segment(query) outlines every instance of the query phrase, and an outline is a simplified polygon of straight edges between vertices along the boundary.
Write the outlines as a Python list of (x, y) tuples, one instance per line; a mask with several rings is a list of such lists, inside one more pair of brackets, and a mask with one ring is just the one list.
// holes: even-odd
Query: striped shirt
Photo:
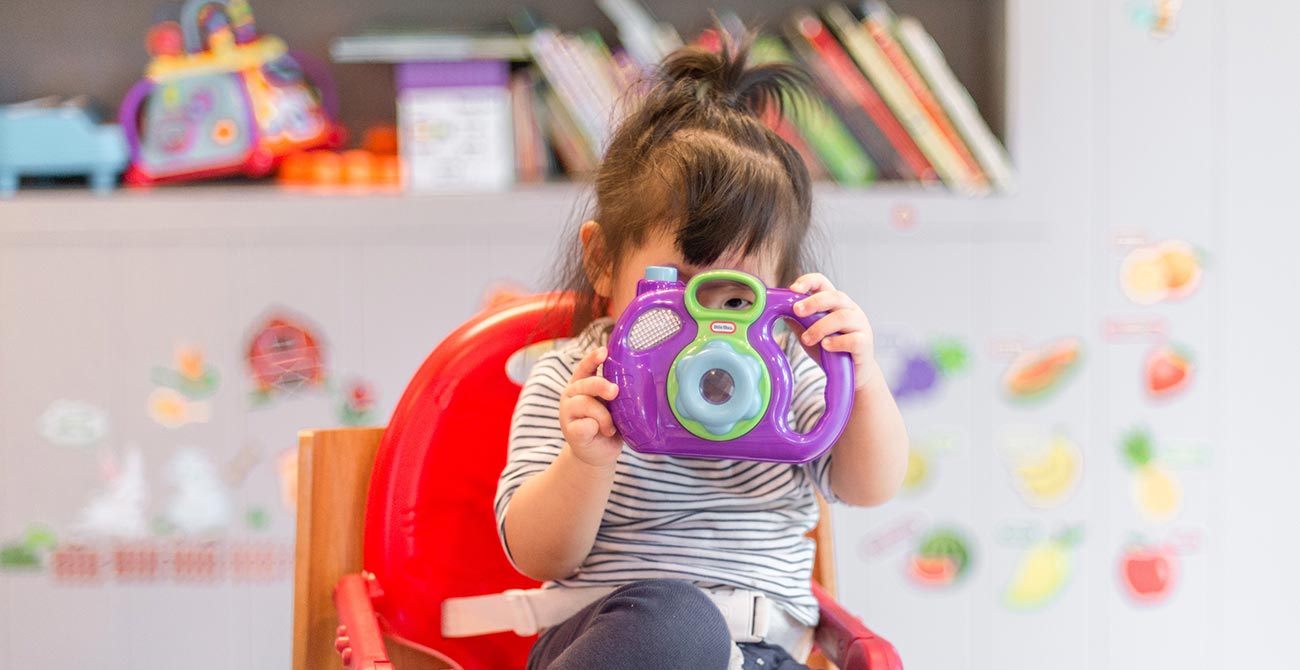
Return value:
[[(575, 574), (543, 586), (550, 588), (617, 585), (650, 578), (686, 579), (705, 589), (740, 588), (761, 591), (803, 624), (816, 626), (819, 610), (809, 587), (816, 544), (804, 535), (816, 524), (819, 512), (814, 489), (833, 502), (830, 484), (830, 452), (806, 464), (691, 459), (636, 452), (625, 445), (618, 459), (612, 490), (592, 549)], [(599, 319), (573, 339), (540, 357), (525, 383), (513, 416), (507, 464), (501, 474), (495, 500), (498, 531), (509, 557), (503, 526), (511, 498), (523, 482), (542, 471), (557, 458), (565, 442), (558, 419), (560, 394), (570, 381), (574, 367), (588, 352), (607, 342), (613, 319)], [(783, 337), (795, 384), (789, 425), (802, 433), (810, 430), (824, 410), (825, 374), (793, 337)]]

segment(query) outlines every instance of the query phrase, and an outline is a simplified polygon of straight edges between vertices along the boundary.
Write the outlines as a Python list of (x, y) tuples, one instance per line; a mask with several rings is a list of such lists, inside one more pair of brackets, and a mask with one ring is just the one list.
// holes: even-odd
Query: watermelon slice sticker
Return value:
[(1006, 395), (1015, 401), (1036, 402), (1050, 396), (1064, 385), (1077, 369), (1082, 358), (1082, 343), (1077, 337), (1061, 338), (1041, 348), (1024, 351), (1011, 363), (1003, 376), (1002, 383)]
[(970, 553), (969, 544), (964, 535), (954, 529), (943, 528), (930, 531), (922, 537), (916, 550), (907, 557), (906, 572), (909, 578), (916, 584), (930, 588), (942, 588), (952, 586), (968, 573), (970, 562)]

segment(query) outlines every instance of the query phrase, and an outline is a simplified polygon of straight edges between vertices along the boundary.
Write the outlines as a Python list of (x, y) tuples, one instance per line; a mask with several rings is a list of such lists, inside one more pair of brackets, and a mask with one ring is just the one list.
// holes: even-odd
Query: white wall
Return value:
[[(1294, 121), (1298, 9), (1287, 3), (1186, 2), (1173, 37), (1156, 41), (1134, 23), (1130, 0), (1091, 2), (1009, 2), (1008, 129), (1025, 187), (1017, 197), (974, 202), (892, 188), (865, 195), (819, 190), (819, 211), (831, 234), (833, 276), (864, 303), (878, 331), (886, 364), (940, 336), (955, 336), (972, 350), (971, 368), (905, 408), (913, 437), (933, 454), (930, 486), (875, 510), (841, 510), (835, 518), (841, 598), (899, 646), (910, 669), (1288, 667), (1286, 643), (1299, 622), (1300, 579), (1291, 565), (1300, 545), (1283, 515), (1297, 508), (1295, 432), (1286, 430), (1300, 368), (1289, 339), (1300, 330), (1291, 158), (1300, 148)], [(360, 375), (375, 382), (381, 417), (390, 411), (406, 378), (437, 339), (473, 311), (487, 283), (504, 277), (530, 283), (546, 270), (560, 224), (572, 220), (574, 191), (552, 188), (499, 198), (315, 198), (229, 189), (131, 194), (100, 201), (80, 194), (33, 195), (0, 205), (0, 545), (41, 521), (66, 535), (92, 491), (103, 486), (100, 459), (136, 442), (143, 451), (156, 514), (171, 496), (164, 469), (179, 445), (194, 444), (224, 463), (250, 438), (263, 446), (263, 458), (233, 493), (241, 506), (265, 506), (273, 519), (265, 532), (234, 523), (222, 539), (291, 543), (291, 515), (279, 506), (273, 456), (291, 445), (298, 427), (336, 423), (335, 396), (321, 392), (250, 410), (240, 348), (255, 318), (277, 304), (306, 315), (327, 335), (336, 376)], [(290, 585), (286, 575), (267, 583), (56, 584), (47, 573), (5, 573), (0, 580), (0, 667), (74, 667), (90, 661), (113, 667), (164, 667), (184, 656), (192, 667), (287, 666)], [(1015, 494), (999, 449), (1008, 431), (1061, 428), (1078, 444), (1084, 459), (1082, 486), (1060, 506), (1032, 510)], [(1142, 307), (1119, 291), (1121, 235), (1186, 239), (1208, 255), (1203, 287), (1185, 301)], [(177, 340), (200, 344), (225, 377), (209, 423), (164, 430), (143, 413), (151, 367), (168, 363)], [(1171, 466), (1185, 493), (1181, 513), (1170, 523), (1147, 523), (1135, 510), (1117, 443), (1124, 431), (1147, 425), (1160, 445), (1208, 454), (1208, 464)], [(1067, 524), (1084, 528), (1072, 578), (1054, 601), (1029, 613), (1008, 611), (1001, 596), (1026, 546), (1003, 537), (1009, 528), (1046, 535)], [(1058, 394), (1033, 408), (1010, 404), (998, 392), (1009, 344), (1036, 345), (1064, 335), (1083, 338), (1083, 368)], [(1199, 378), (1179, 400), (1155, 405), (1137, 391), (1138, 366), (1154, 337), (1107, 338), (1104, 324), (1154, 319), (1196, 354)], [(1180, 556), (1181, 578), (1167, 602), (1150, 608), (1130, 604), (1115, 578), (1118, 553), (1132, 534), (1198, 540)], [(970, 535), (975, 558), (968, 577), (951, 588), (925, 591), (903, 578), (905, 555), (928, 523), (952, 523)], [(51, 401), (66, 396), (108, 409), (113, 433), (99, 449), (60, 448), (42, 441), (33, 424)], [(879, 552), (864, 551), (865, 542), (914, 519), (918, 527)], [(899, 232), (889, 222), (897, 206), (914, 208), (916, 227)]]

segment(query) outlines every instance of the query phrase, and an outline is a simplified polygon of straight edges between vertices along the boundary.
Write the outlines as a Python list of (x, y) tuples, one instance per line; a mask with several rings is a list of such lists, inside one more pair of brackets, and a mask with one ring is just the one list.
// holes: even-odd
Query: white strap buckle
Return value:
[(512, 630), (519, 636), (530, 636), (536, 634), (539, 628), (532, 605), (528, 598), (528, 592), (520, 589), (512, 589), (504, 592), (506, 602), (510, 605), (509, 609), (514, 616)]
[(760, 592), (745, 590), (733, 590), (731, 591), (713, 591), (709, 593), (710, 597), (721, 612), (728, 625), (733, 641), (740, 643), (762, 641), (768, 635), (770, 623), (770, 603), (766, 596)]
[(502, 593), (479, 596), (446, 599), (442, 604), (442, 634), (449, 638), (474, 636), (510, 630), (521, 636), (535, 635), (539, 628), (534, 610), (525, 590), (514, 589)]

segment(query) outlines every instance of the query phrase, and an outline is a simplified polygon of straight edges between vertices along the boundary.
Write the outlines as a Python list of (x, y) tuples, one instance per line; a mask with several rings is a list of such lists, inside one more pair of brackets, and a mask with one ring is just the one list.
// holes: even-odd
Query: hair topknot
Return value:
[(751, 49), (756, 33), (748, 30), (737, 39), (728, 31), (719, 27), (716, 31), (720, 38), (720, 49), (715, 51), (698, 45), (679, 48), (664, 59), (658, 71), (660, 85), (672, 88), (684, 86), (693, 89), (696, 97), (702, 101), (716, 101), (734, 109), (759, 116), (773, 108), (780, 114), (784, 103), (790, 96), (804, 96), (811, 84), (806, 73), (789, 63), (771, 62), (756, 64), (750, 63)]
[(791, 64), (750, 62), (753, 32), (738, 30), (736, 39), (720, 26), (716, 30), (717, 51), (701, 46), (685, 46), (668, 55), (647, 83), (631, 97), (633, 104), (614, 129), (594, 178), (595, 205), (591, 217), (598, 225), (585, 245), (575, 233), (556, 286), (579, 296), (571, 327), (575, 333), (611, 309), (610, 294), (596, 291), (596, 278), (612, 281), (627, 253), (657, 234), (669, 234), (686, 264), (704, 268), (729, 254), (771, 254), (775, 280), (786, 286), (808, 266), (806, 243), (811, 221), (811, 178), (801, 155), (773, 129), (776, 119), (771, 117), (807, 100), (808, 78)]

